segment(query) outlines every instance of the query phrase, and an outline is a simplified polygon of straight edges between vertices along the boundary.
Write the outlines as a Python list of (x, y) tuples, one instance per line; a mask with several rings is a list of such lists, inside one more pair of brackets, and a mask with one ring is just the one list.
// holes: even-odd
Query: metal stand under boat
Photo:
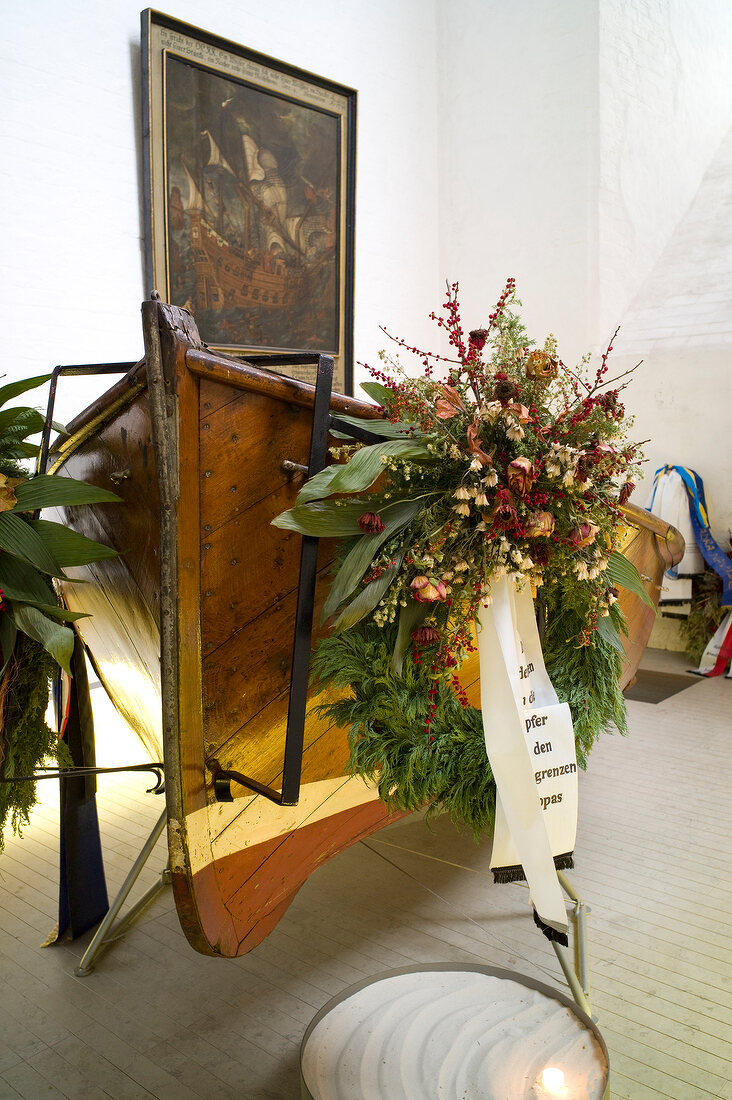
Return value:
[(151, 886), (143, 896), (115, 926), (115, 919), (143, 868), (150, 856), (167, 822), (167, 808), (162, 813), (126, 878), (120, 890), (102, 921), (75, 971), (76, 976), (85, 977), (91, 972), (97, 957), (106, 946), (120, 938), (133, 921), (137, 918), (144, 909), (171, 881), (169, 865), (162, 871), (158, 882)]

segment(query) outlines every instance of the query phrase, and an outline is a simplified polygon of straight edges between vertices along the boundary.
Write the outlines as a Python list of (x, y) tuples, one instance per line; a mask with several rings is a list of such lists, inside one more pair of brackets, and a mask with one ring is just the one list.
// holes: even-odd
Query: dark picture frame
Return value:
[[(165, 301), (191, 309), (205, 344), (227, 353), (316, 351), (334, 355), (334, 388), (349, 395), (353, 390), (353, 338), (356, 91), (213, 35), (148, 8), (142, 12), (143, 156), (147, 293), (155, 288)], [(278, 368), (311, 382), (312, 367)]]

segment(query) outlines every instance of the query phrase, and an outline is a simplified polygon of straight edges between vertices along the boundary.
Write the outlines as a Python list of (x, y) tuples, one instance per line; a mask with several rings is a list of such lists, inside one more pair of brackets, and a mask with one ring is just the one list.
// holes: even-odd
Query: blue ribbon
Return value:
[(680, 465), (667, 465), (655, 471), (654, 486), (651, 501), (651, 510), (661, 476), (673, 471), (677, 472), (684, 482), (689, 503), (690, 517), (696, 540), (704, 560), (722, 579), (723, 588), (721, 602), (723, 607), (732, 605), (732, 561), (714, 539), (711, 533), (702, 478), (694, 471)]

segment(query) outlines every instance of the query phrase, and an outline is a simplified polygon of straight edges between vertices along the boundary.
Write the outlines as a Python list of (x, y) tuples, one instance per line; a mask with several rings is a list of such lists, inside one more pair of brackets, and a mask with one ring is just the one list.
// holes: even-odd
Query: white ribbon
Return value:
[[(534, 907), (541, 921), (558, 931), (567, 933), (568, 923), (564, 898), (558, 881), (542, 803), (537, 789), (536, 768), (526, 740), (526, 714), (569, 707), (559, 702), (544, 665), (529, 586), (517, 590), (514, 579), (505, 577), (491, 584), (492, 603), (479, 609), (477, 640), (480, 665), (481, 701), (486, 749), (497, 787), (497, 828), (503, 814), (518, 857), (525, 874)], [(572, 851), (573, 843), (562, 851)]]

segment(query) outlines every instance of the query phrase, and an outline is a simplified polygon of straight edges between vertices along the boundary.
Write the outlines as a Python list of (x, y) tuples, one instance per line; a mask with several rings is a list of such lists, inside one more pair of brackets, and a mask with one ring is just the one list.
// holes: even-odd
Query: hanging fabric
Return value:
[(697, 671), (701, 676), (714, 677), (723, 675), (728, 665), (727, 678), (732, 678), (732, 611), (731, 609), (723, 619), (719, 627), (706, 646)]
[[(689, 468), (677, 465), (667, 465), (658, 469), (655, 474), (649, 509), (658, 515), (657, 504), (659, 491), (664, 492), (664, 483), (670, 475), (675, 474), (681, 479), (686, 491), (689, 516), (697, 545), (705, 561), (721, 578), (723, 586), (722, 599), (722, 606), (732, 606), (732, 562), (713, 537), (710, 528), (702, 478)], [(670, 575), (675, 576), (674, 572), (670, 570)]]

